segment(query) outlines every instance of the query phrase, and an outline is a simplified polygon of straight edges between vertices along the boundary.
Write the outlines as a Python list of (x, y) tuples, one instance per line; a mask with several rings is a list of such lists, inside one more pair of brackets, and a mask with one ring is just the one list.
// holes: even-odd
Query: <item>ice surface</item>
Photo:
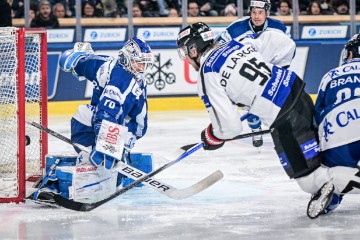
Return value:
[[(197, 195), (183, 200), (172, 200), (146, 187), (136, 188), (91, 212), (81, 213), (59, 208), (51, 208), (32, 203), (18, 204), (0, 204), (0, 239), (156, 239), (161, 240), (186, 239), (239, 239), (308, 240), (343, 239), (358, 240), (360, 236), (360, 216), (359, 195), (347, 195), (340, 207), (333, 213), (311, 221), (306, 215), (306, 208), (310, 196), (300, 190), (295, 181), (288, 179), (275, 154), (270, 136), (265, 136), (261, 154), (251, 144), (250, 139), (229, 142), (220, 150), (209, 152), (200, 150), (161, 173), (156, 177), (178, 188), (188, 187), (219, 168), (225, 174), (224, 178), (213, 186)], [(153, 153), (156, 168), (167, 162), (162, 157), (182, 146), (200, 141), (200, 131), (208, 125), (209, 121), (206, 111), (183, 111), (181, 112), (158, 112), (150, 113), (148, 134), (136, 144), (134, 152)], [(50, 117), (48, 127), (69, 137), (70, 117)], [(52, 137), (49, 137), (49, 154), (74, 153), (72, 147)]]

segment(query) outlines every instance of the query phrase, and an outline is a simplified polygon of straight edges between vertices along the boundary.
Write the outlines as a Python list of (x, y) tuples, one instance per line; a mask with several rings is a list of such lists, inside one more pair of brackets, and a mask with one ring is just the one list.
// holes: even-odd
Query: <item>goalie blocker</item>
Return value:
[[(97, 167), (89, 164), (77, 164), (77, 156), (70, 156), (60, 155), (54, 156), (48, 155), (46, 158), (46, 167), (44, 175), (36, 187), (36, 191), (27, 198), (39, 202), (54, 203), (53, 198), (54, 194), (60, 194), (62, 197), (76, 201), (87, 202), (91, 202), (101, 200), (117, 191), (117, 187), (125, 187), (135, 180), (126, 178), (115, 169), (115, 168), (109, 171), (102, 166)], [(146, 173), (150, 173), (153, 169), (152, 164), (152, 158), (151, 154), (131, 153), (130, 155), (131, 161), (130, 165)], [(143, 186), (140, 183), (138, 187)]]

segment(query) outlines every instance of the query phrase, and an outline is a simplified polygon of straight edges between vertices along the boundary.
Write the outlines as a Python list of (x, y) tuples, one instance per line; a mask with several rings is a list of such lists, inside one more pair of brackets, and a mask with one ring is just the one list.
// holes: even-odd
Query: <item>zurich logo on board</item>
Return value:
[(143, 33), (143, 38), (146, 39), (150, 38), (151, 34), (151, 32), (147, 30), (146, 29)]
[(315, 30), (317, 29), (311, 28), (310, 28), (308, 32), (310, 36), (315, 36), (317, 31)]
[(96, 31), (92, 31), (90, 34), (90, 36), (92, 39), (96, 39), (98, 37), (98, 33)]

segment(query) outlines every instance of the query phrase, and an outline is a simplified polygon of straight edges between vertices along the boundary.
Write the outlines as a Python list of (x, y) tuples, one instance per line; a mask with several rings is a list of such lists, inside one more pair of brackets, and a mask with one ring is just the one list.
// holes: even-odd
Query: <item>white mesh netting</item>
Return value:
[[(17, 176), (18, 171), (24, 171), (24, 169), (19, 169), (18, 160), (18, 96), (17, 76), (18, 58), (17, 51), (25, 51), (25, 114), (26, 120), (40, 122), (40, 117), (41, 109), (39, 104), (40, 100), (41, 78), (40, 70), (41, 62), (41, 47), (41, 38), (40, 34), (25, 34), (25, 49), (18, 49), (17, 36), (17, 28), (0, 28), (0, 122), (0, 137), (1, 141), (0, 146), (0, 198), (10, 198), (18, 196), (18, 181)], [(26, 147), (26, 177), (37, 175), (41, 175), (41, 160), (40, 131), (30, 126), (26, 125), (26, 134), (31, 138), (31, 144)]]

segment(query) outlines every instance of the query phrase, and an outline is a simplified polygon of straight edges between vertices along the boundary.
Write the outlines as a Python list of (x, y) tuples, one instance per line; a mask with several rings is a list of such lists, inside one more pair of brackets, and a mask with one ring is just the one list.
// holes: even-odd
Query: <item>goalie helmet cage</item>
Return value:
[[(42, 175), (42, 170), (44, 166), (44, 161), (48, 148), (47, 134), (25, 123), (28, 121), (35, 121), (47, 127), (47, 41), (46, 30), (42, 28), (24, 28), (6, 27), (0, 29), (0, 136), (1, 140), (0, 145), (0, 203), (13, 202), (20, 202), (24, 201), (26, 193), (26, 181)], [(27, 139), (27, 135), (31, 142), (24, 143)]]

